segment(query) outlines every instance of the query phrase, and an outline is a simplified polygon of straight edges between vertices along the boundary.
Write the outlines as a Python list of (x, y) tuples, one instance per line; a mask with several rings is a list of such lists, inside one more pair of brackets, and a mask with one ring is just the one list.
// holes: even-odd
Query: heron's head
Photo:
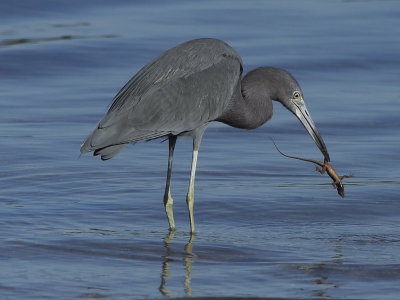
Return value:
[(272, 68), (274, 74), (272, 80), (269, 84), (274, 85), (275, 89), (273, 94), (274, 96), (272, 99), (280, 102), (299, 119), (302, 124), (306, 129), (324, 156), (325, 161), (330, 161), (328, 151), (322, 138), (306, 107), (304, 100), (303, 93), (296, 79), (288, 72), (281, 69)]

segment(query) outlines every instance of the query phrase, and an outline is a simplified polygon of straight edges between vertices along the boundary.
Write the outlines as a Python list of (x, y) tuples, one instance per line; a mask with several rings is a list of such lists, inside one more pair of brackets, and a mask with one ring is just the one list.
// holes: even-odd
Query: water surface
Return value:
[[(400, 277), (400, 193), (399, 150), (400, 6), (397, 1), (198, 1), (134, 1), (26, 1), (0, 2), (0, 152), (2, 171), (0, 175), (0, 294), (2, 299), (75, 299), (83, 298), (140, 299), (172, 297), (273, 297), (296, 299), (398, 299)], [(341, 174), (353, 174), (353, 178), (346, 180), (346, 197), (342, 200), (330, 184), (330, 179), (315, 172), (311, 164), (290, 160), (279, 155), (268, 138), (272, 136), (286, 153), (319, 159), (318, 150), (294, 117), (277, 103), (272, 121), (254, 131), (237, 130), (221, 124), (211, 125), (203, 139), (198, 165), (195, 212), (198, 234), (192, 239), (189, 234), (185, 198), (189, 174), (191, 141), (179, 139), (176, 150), (172, 185), (178, 231), (169, 236), (162, 204), (168, 144), (155, 141), (128, 147), (114, 159), (104, 162), (90, 156), (79, 156), (79, 145), (103, 114), (116, 92), (142, 66), (161, 52), (181, 42), (198, 37), (215, 37), (227, 41), (242, 55), (246, 71), (263, 64), (281, 67), (293, 73), (301, 84), (311, 114), (326, 142), (334, 165)]]

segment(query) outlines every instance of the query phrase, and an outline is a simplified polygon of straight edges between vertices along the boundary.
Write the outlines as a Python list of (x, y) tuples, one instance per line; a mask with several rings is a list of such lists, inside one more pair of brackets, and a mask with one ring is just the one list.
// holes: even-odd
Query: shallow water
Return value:
[[(275, 297), (291, 299), (398, 299), (400, 278), (400, 189), (399, 152), (400, 4), (396, 1), (292, 1), (168, 1), (112, 1), (17, 1), (0, 1), (0, 152), (2, 171), (0, 175), (0, 299), (64, 299), (87, 298), (136, 299), (192, 296), (197, 297)], [(145, 63), (163, 51), (185, 40), (204, 36), (220, 38), (230, 43), (242, 56), (247, 71), (259, 65), (271, 65), (285, 68), (294, 74), (302, 86), (310, 112), (326, 142), (334, 165), (341, 174), (353, 174), (354, 178), (346, 179), (346, 198), (340, 198), (330, 184), (330, 179), (315, 172), (311, 164), (287, 159), (279, 155), (268, 138), (273, 136), (282, 150), (293, 155), (320, 158), (318, 150), (295, 118), (282, 107), (275, 105), (273, 119), (257, 130), (245, 131), (218, 124), (211, 125), (203, 139), (198, 166), (196, 189), (196, 221), (198, 233), (193, 239), (189, 235), (185, 199), (190, 163), (190, 139), (180, 139), (177, 144), (172, 185), (178, 230), (173, 236), (168, 234), (162, 203), (168, 144), (155, 141), (129, 147), (111, 161), (103, 162), (90, 156), (79, 156), (79, 145), (103, 114), (115, 93)]]

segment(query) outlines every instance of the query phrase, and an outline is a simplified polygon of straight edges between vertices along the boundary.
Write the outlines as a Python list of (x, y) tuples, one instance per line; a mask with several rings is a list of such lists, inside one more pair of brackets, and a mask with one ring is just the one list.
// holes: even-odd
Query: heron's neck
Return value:
[(237, 85), (227, 108), (222, 115), (217, 120), (234, 127), (246, 129), (253, 129), (262, 125), (271, 118), (273, 109), (270, 92), (265, 87), (265, 83), (263, 84), (257, 80), (247, 80), (246, 77), (241, 81), (239, 81)]

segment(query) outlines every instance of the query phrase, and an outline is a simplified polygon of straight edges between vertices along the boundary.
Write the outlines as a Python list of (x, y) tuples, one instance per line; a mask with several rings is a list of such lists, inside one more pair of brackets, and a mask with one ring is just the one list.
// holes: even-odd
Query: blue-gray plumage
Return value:
[(107, 113), (81, 146), (82, 154), (93, 150), (95, 155), (100, 155), (103, 160), (110, 159), (129, 143), (165, 137), (169, 137), (169, 153), (167, 179), (164, 197), (164, 203), (170, 230), (175, 230), (172, 208), (173, 202), (170, 190), (170, 185), (173, 154), (177, 136), (182, 135), (189, 135), (193, 137), (193, 159), (187, 200), (191, 229), (191, 233), (195, 231), (193, 214), (194, 192), (194, 182), (198, 151), (204, 131), (210, 122), (219, 121), (238, 128), (251, 129), (259, 127), (272, 117), (272, 99), (280, 102), (289, 110), (296, 115), (307, 130), (323, 154), (326, 161), (330, 161), (328, 151), (306, 108), (300, 86), (290, 73), (281, 69), (270, 67), (263, 67), (250, 71), (242, 80), (243, 63), (236, 51), (224, 42), (216, 39), (205, 38), (188, 41), (165, 52), (142, 68), (116, 95)]

